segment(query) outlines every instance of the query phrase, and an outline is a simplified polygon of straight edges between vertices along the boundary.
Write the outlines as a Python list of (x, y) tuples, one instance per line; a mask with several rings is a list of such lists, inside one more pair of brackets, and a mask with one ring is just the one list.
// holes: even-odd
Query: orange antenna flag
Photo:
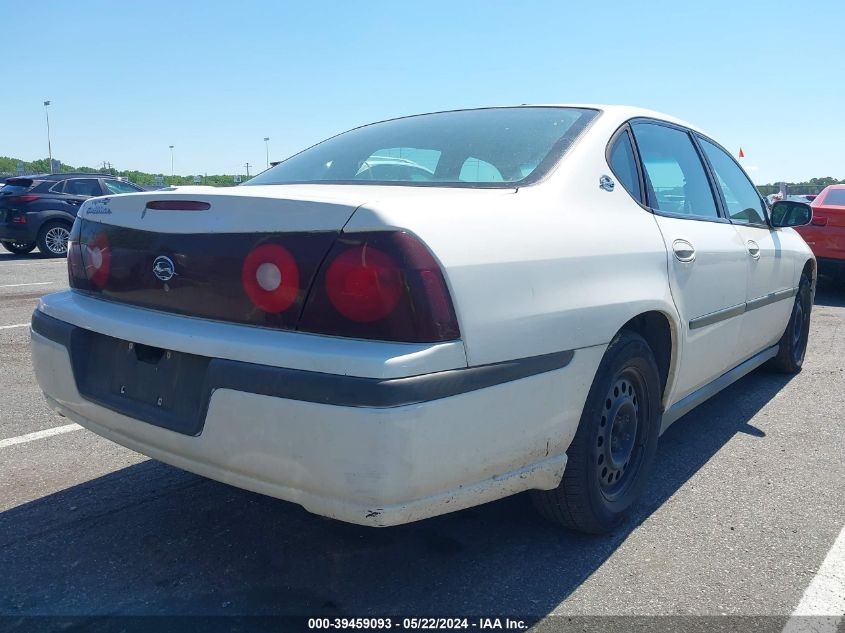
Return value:
[(739, 155), (738, 153), (739, 158), (744, 158), (745, 156), (744, 152), (743, 151), (741, 147), (739, 150)]

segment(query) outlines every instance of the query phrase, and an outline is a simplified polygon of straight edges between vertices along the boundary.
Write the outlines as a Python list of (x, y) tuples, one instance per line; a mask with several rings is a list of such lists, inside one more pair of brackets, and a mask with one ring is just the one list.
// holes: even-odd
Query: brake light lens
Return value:
[(457, 320), (448, 290), (439, 265), (421, 242), (408, 233), (398, 231), (342, 234), (335, 243), (325, 260), (312, 286), (297, 329), (314, 333), (348, 337), (408, 342), (435, 342), (458, 339), (459, 335)]
[(25, 194), (23, 195), (11, 196), (7, 198), (8, 202), (13, 204), (22, 203), (27, 203), (35, 201), (41, 197), (39, 195), (31, 194)]
[(176, 200), (162, 200), (160, 201), (150, 201), (146, 203), (146, 208), (153, 210), (178, 211), (201, 211), (210, 209), (210, 203), (198, 201)]
[(344, 317), (356, 322), (367, 323), (387, 317), (396, 307), (402, 294), (403, 284), (401, 271), (395, 261), (383, 252), (366, 244), (358, 247), (352, 247), (339, 254), (330, 264), (326, 274), (325, 282), (327, 295), (334, 308)]
[(82, 260), (86, 277), (98, 287), (103, 288), (107, 283), (111, 266), (111, 252), (106, 234), (103, 232), (95, 234), (87, 243), (81, 246), (81, 250)]
[(24, 213), (11, 216), (10, 223), (15, 224), (27, 224), (27, 217)]
[(295, 301), (300, 291), (300, 278), (299, 269), (294, 258), (288, 250), (279, 244), (263, 244), (250, 252), (244, 260), (241, 275), (244, 288), (250, 300), (259, 308), (268, 313), (280, 313), (286, 311)]

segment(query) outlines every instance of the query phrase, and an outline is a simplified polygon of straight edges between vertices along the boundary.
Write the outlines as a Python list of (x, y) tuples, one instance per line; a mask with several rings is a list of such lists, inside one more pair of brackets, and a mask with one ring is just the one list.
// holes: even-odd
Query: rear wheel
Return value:
[(9, 252), (20, 255), (29, 253), (35, 248), (36, 244), (28, 242), (6, 241), (2, 241), (0, 243)]
[(50, 257), (63, 257), (67, 255), (67, 244), (70, 230), (70, 226), (63, 222), (52, 221), (45, 224), (39, 233), (37, 240), (37, 244), (40, 251), (44, 254)]
[(806, 275), (802, 274), (789, 322), (785, 331), (779, 342), (778, 354), (769, 362), (769, 367), (779, 372), (792, 374), (797, 373), (801, 370), (806, 351), (809, 335), (810, 317), (812, 306), (812, 289), (810, 281)]
[(639, 334), (623, 330), (610, 344), (602, 360), (590, 390), (576, 434), (567, 452), (568, 461), (561, 484), (552, 491), (532, 491), (534, 503), (542, 515), (554, 522), (574, 530), (590, 533), (606, 533), (621, 523), (642, 493), (646, 479), (654, 461), (659, 431), (660, 380), (657, 365), (649, 345)]

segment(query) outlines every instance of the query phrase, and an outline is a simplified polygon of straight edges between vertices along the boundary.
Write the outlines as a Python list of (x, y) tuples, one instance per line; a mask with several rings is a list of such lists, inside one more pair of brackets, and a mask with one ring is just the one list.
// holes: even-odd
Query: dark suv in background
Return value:
[(61, 173), (8, 178), (0, 190), (0, 243), (8, 251), (18, 254), (30, 253), (37, 245), (42, 254), (52, 257), (66, 256), (68, 235), (79, 208), (84, 201), (91, 197), (143, 191), (141, 187), (110, 175), (82, 173)]

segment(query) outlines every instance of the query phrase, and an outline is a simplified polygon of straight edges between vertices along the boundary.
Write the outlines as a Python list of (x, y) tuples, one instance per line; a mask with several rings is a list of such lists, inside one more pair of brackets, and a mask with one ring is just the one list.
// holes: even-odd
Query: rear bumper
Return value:
[(36, 242), (36, 231), (29, 223), (23, 224), (14, 224), (7, 222), (0, 222), (0, 241), (32, 242)]
[(549, 489), (559, 484), (566, 461), (565, 451), (575, 431), (586, 394), (604, 348), (589, 348), (568, 354), (535, 359), (529, 373), (520, 362), (491, 366), (385, 379), (332, 375), (242, 363), (230, 365), (232, 380), (210, 388), (199, 434), (191, 435), (166, 429), (87, 398), (79, 392), (70, 352), (60, 333), (76, 326), (45, 320), (36, 312), (32, 335), (33, 360), (37, 378), (51, 406), (72, 420), (113, 441), (164, 462), (230, 484), (300, 504), (313, 513), (355, 523), (378, 526), (400, 524), (479, 504), (532, 488)]

